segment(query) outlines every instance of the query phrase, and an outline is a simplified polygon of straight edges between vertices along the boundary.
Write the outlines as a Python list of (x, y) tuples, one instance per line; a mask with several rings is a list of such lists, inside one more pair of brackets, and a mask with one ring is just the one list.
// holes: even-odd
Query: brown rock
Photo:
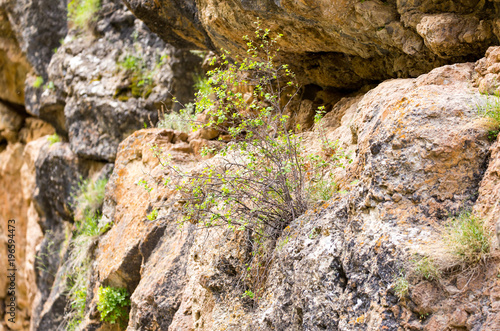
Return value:
[(429, 314), (434, 313), (437, 309), (436, 304), (439, 300), (441, 298), (441, 294), (436, 286), (429, 282), (422, 282), (414, 287), (411, 292), (411, 298), (413, 302), (417, 305), (415, 311), (420, 314)]
[(2, 9), (0, 9), (0, 99), (17, 104), (24, 104), (24, 83), (27, 73), (31, 70), (31, 66), (28, 62), (25, 55), (21, 51), (20, 47), (10, 23), (6, 12)]
[(180, 47), (201, 48), (218, 51), (223, 48), (240, 55), (245, 55), (245, 42), (241, 37), (254, 35), (255, 27), (253, 23), (259, 16), (262, 28), (270, 28), (275, 32), (283, 34), (278, 46), (282, 52), (280, 60), (293, 65), (302, 84), (314, 83), (318, 85), (345, 88), (359, 87), (367, 83), (392, 77), (415, 77), (443, 64), (451, 62), (463, 62), (464, 58), (480, 58), (488, 46), (498, 44), (498, 20), (495, 9), (477, 1), (449, 2), (415, 1), (395, 2), (367, 1), (355, 2), (345, 0), (334, 2), (315, 0), (302, 1), (284, 0), (278, 2), (267, 0), (255, 2), (201, 0), (161, 0), (152, 5), (147, 0), (125, 0), (132, 11), (165, 40)]
[(466, 326), (467, 322), (468, 316), (467, 312), (463, 309), (459, 307), (453, 313), (449, 321), (449, 325), (453, 327), (462, 327)]

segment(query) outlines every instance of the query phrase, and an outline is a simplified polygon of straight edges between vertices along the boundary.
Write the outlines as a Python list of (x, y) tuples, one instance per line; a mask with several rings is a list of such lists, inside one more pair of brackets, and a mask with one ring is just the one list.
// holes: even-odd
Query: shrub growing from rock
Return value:
[[(252, 241), (252, 256), (246, 265), (247, 274), (242, 277), (255, 279), (251, 292), (258, 298), (258, 288), (254, 285), (265, 279), (265, 266), (269, 263), (276, 240), (288, 224), (302, 215), (310, 206), (310, 195), (312, 191), (336, 190), (336, 185), (324, 182), (332, 179), (326, 176), (330, 166), (342, 166), (346, 158), (337, 145), (324, 140), (329, 149), (327, 155), (312, 155), (307, 153), (301, 137), (288, 128), (289, 117), (285, 114), (291, 102), (300, 89), (295, 81), (295, 77), (286, 64), (276, 63), (276, 44), (281, 35), (274, 35), (267, 29), (262, 29), (257, 21), (255, 41), (246, 36), (248, 57), (234, 61), (230, 59), (231, 53), (223, 50), (220, 67), (208, 73), (210, 87), (197, 93), (196, 110), (208, 119), (204, 124), (194, 123), (196, 129), (217, 130), (220, 134), (220, 140), (228, 141), (219, 150), (205, 149), (203, 153), (216, 155), (209, 164), (195, 172), (185, 173), (168, 162), (161, 160), (161, 151), (154, 147), (155, 153), (169, 173), (166, 184), (178, 191), (183, 206), (184, 216), (182, 222), (191, 222), (206, 227), (220, 227), (235, 231), (247, 231)], [(322, 191), (319, 199), (328, 199), (329, 195)], [(320, 110), (317, 120), (323, 115)]]

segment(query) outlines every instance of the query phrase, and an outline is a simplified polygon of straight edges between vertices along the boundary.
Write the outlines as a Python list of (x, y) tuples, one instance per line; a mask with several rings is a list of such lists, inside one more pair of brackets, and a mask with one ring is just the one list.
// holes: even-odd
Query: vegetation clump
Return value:
[(113, 324), (118, 323), (123, 326), (127, 324), (128, 318), (128, 308), (130, 305), (130, 296), (126, 288), (102, 287), (101, 285), (98, 290), (97, 307), (98, 311), (100, 312), (101, 320)]
[(38, 75), (35, 79), (35, 81), (33, 83), (33, 87), (35, 88), (39, 88), (43, 85), (44, 81), (43, 77), (39, 76)]
[(451, 222), (447, 228), (444, 235), (444, 241), (450, 253), (454, 256), (461, 262), (468, 265), (472, 265), (484, 260), (490, 253), (492, 233), (485, 225), (482, 219), (470, 212), (463, 212), (457, 217), (452, 218)]
[(47, 139), (49, 143), (49, 146), (53, 146), (52, 145), (61, 141), (60, 137), (56, 134), (55, 134), (48, 136)]
[(82, 30), (86, 30), (90, 22), (96, 19), (96, 13), (99, 11), (101, 4), (100, 0), (71, 0), (68, 4), (68, 20), (72, 25), (78, 29)]
[(73, 197), (75, 212), (75, 224), (72, 238), (69, 244), (70, 252), (68, 260), (66, 261), (67, 273), (69, 306), (66, 313), (67, 330), (76, 330), (83, 319), (84, 319), (87, 296), (87, 290), (90, 276), (91, 266), (91, 257), (99, 236), (105, 232), (110, 228), (110, 223), (106, 222), (102, 222), (101, 211), (104, 198), (107, 179), (100, 179), (93, 181), (87, 179), (81, 181)]
[(489, 131), (489, 140), (495, 140), (500, 132), (500, 91), (498, 91), (493, 95), (485, 95), (484, 104), (479, 106), (479, 114), (482, 116), (490, 119), (494, 127), (493, 129)]
[[(197, 113), (201, 113), (209, 120), (204, 124), (194, 123), (194, 129), (216, 129), (227, 142), (217, 151), (206, 148), (203, 153), (216, 155), (213, 161), (216, 165), (207, 165), (195, 173), (184, 173), (177, 167), (162, 159), (161, 151), (157, 147), (153, 147), (157, 156), (169, 173), (166, 185), (178, 191), (184, 214), (182, 223), (189, 222), (205, 227), (220, 227), (240, 233), (247, 233), (252, 241), (252, 254), (246, 264), (247, 273), (243, 278), (247, 280), (252, 277), (254, 285), (244, 293), (252, 293), (258, 299), (257, 284), (265, 278), (265, 266), (269, 263), (276, 240), (288, 224), (302, 215), (310, 207), (310, 195), (312, 191), (321, 191), (319, 199), (327, 199), (331, 196), (325, 191), (337, 189), (326, 176), (330, 167), (342, 166), (348, 159), (339, 146), (329, 143), (325, 136), (325, 143), (332, 148), (328, 155), (312, 155), (307, 152), (302, 138), (287, 127), (289, 121), (288, 108), (300, 89), (295, 80), (295, 76), (288, 66), (277, 61), (277, 42), (282, 35), (273, 35), (269, 29), (262, 29), (258, 22), (254, 40), (244, 36), (247, 43), (247, 57), (233, 61), (228, 51), (222, 51), (221, 66), (209, 72), (205, 87), (197, 93), (195, 108)], [(318, 122), (324, 113), (319, 112)]]
[(126, 101), (131, 97), (147, 99), (152, 92), (155, 85), (153, 79), (153, 77), (157, 70), (165, 63), (169, 56), (165, 55), (161, 56), (157, 62), (155, 68), (152, 70), (148, 69), (146, 61), (143, 57), (130, 54), (126, 54), (121, 61), (118, 61), (118, 67), (125, 71), (129, 76), (130, 84), (124, 88), (123, 87), (116, 89), (114, 97), (122, 101)]
[(159, 121), (156, 126), (159, 128), (176, 130), (186, 132), (191, 132), (193, 128), (193, 123), (195, 123), (196, 117), (193, 110), (194, 105), (188, 104), (185, 109), (180, 110), (180, 112), (171, 111), (167, 113), (163, 112), (159, 112)]
[(421, 256), (417, 257), (410, 262), (412, 262), (413, 270), (418, 278), (422, 278), (426, 280), (438, 280), (440, 277), (440, 271), (436, 265), (433, 259), (427, 256)]
[(395, 277), (394, 278), (393, 286), (394, 290), (394, 292), (398, 297), (401, 301), (402, 300), (409, 294), (410, 285), (408, 280), (405, 274), (401, 273)]
[(151, 221), (153, 221), (157, 219), (158, 215), (158, 210), (156, 209), (155, 208), (152, 212), (147, 215), (147, 219)]

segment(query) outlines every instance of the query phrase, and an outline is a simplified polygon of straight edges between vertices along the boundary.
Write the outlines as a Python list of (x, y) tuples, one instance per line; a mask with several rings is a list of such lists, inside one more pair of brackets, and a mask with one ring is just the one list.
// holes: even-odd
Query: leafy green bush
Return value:
[[(219, 151), (205, 149), (205, 153), (215, 154), (214, 163), (192, 173), (184, 173), (178, 168), (162, 160), (160, 149), (153, 147), (157, 156), (170, 173), (167, 184), (178, 191), (185, 215), (182, 222), (190, 222), (205, 227), (217, 226), (234, 231), (248, 231), (253, 247), (252, 256), (247, 264), (248, 275), (242, 276), (246, 280), (250, 277), (255, 280), (251, 291), (258, 298), (258, 283), (265, 279), (265, 266), (269, 263), (276, 240), (288, 224), (303, 214), (309, 207), (310, 182), (313, 178), (317, 183), (328, 180), (324, 177), (327, 167), (341, 165), (345, 159), (338, 154), (341, 149), (332, 150), (330, 155), (309, 155), (303, 143), (303, 139), (287, 128), (289, 118), (287, 114), (288, 108), (300, 89), (295, 80), (295, 76), (288, 66), (275, 61), (277, 42), (281, 35), (274, 35), (267, 29), (263, 29), (258, 25), (255, 35), (256, 42), (245, 36), (248, 58), (229, 60), (230, 52), (223, 51), (220, 67), (208, 73), (207, 87), (197, 93), (196, 110), (208, 119), (207, 123), (194, 125), (195, 129), (217, 129), (228, 143), (222, 145)], [(332, 185), (322, 190), (335, 189)]]
[(489, 255), (491, 246), (490, 242), (493, 234), (484, 225), (483, 220), (470, 212), (462, 212), (459, 216), (452, 219), (451, 222), (447, 228), (444, 237), (444, 241), (450, 252), (462, 262), (469, 264), (474, 264), (482, 260)]
[(108, 323), (114, 324), (118, 322), (122, 325), (126, 325), (128, 318), (128, 308), (130, 305), (130, 296), (128, 292), (125, 288), (121, 288), (105, 287), (100, 286), (98, 290), (97, 308), (100, 313), (101, 317), (101, 321), (110, 322)]
[(74, 26), (79, 29), (83, 30), (87, 29), (89, 22), (96, 19), (96, 14), (100, 8), (101, 5), (100, 0), (71, 0), (68, 4), (68, 21)]

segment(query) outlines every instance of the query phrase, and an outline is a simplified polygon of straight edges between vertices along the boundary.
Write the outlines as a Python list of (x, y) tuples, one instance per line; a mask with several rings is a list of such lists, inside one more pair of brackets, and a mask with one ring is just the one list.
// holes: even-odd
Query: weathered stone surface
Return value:
[[(0, 250), (2, 254), (0, 258), (1, 265), (7, 266), (8, 220), (15, 219), (15, 227), (14, 236), (16, 252), (16, 295), (17, 307), (15, 324), (8, 321), (11, 316), (5, 314), (5, 310), (1, 311), (2, 321), (0, 321), (0, 328), (8, 327), (14, 330), (25, 330), (29, 328), (30, 322), (31, 310), (37, 290), (35, 280), (35, 258), (36, 246), (42, 241), (42, 234), (37, 223), (38, 215), (32, 202), (35, 185), (35, 174), (34, 161), (41, 146), (46, 142), (46, 138), (42, 138), (25, 145), (27, 141), (23, 139), (18, 140), (18, 136), (28, 136), (34, 139), (38, 138), (38, 134), (44, 132), (37, 132), (37, 127), (30, 126), (25, 123), (23, 127), (19, 128), (19, 118), (11, 112), (7, 112), (7, 118), (15, 119), (1, 122), (15, 132), (16, 141), (6, 141), (0, 153), (0, 200), (3, 207), (0, 213)], [(0, 284), (0, 298), (3, 302), (11, 299), (7, 297), (7, 267), (0, 272), (1, 279)], [(2, 113), (2, 119), (6, 120), (5, 113)], [(18, 135), (19, 130), (24, 133)]]
[(24, 83), (27, 73), (31, 68), (31, 67), (21, 50), (17, 39), (8, 18), (7, 14), (0, 1), (0, 99), (6, 101), (18, 104), (24, 104)]
[[(494, 328), (498, 318), (496, 305), (498, 289), (496, 265), (490, 262), (473, 277), (463, 274), (443, 279), (441, 285), (427, 281), (413, 281), (407, 300), (399, 300), (394, 291), (394, 278), (415, 252), (420, 252), (439, 236), (440, 226), (449, 215), (468, 207), (484, 205), (486, 215), (495, 215), (496, 146), (490, 159), (489, 123), (477, 115), (477, 104), (482, 102), (479, 91), (470, 85), (476, 65), (468, 63), (441, 67), (415, 79), (401, 79), (384, 82), (367, 93), (348, 97), (337, 103), (323, 120), (330, 140), (339, 140), (339, 145), (352, 154), (353, 162), (336, 176), (340, 186), (347, 191), (292, 222), (279, 239), (258, 299), (252, 300), (241, 296), (247, 285), (242, 277), (251, 246), (243, 233), (226, 233), (220, 229), (196, 230), (189, 228), (179, 231), (175, 229), (176, 207), (169, 202), (172, 194), (161, 184), (168, 174), (151, 151), (150, 144), (156, 144), (164, 153), (173, 153), (173, 160), (185, 169), (196, 166), (192, 154), (175, 152), (185, 141), (169, 130), (142, 130), (133, 134), (120, 145), (104, 208), (104, 214), (114, 222), (113, 228), (101, 239), (97, 255), (95, 292), (100, 284), (126, 287), (132, 292), (132, 305), (128, 329), (211, 330), (384, 330), (412, 329), (437, 330), (448, 328)], [(310, 151), (320, 150), (319, 140), (313, 134), (307, 133), (303, 136)], [(190, 135), (187, 140), (194, 147), (209, 142)], [(155, 208), (159, 209), (158, 220), (150, 221), (145, 217)], [(89, 314), (86, 326), (96, 325), (96, 316)], [(137, 183), (141, 179), (147, 181), (147, 190)], [(481, 293), (492, 293), (488, 298)]]
[(358, 87), (367, 83), (395, 77), (415, 77), (441, 65), (452, 62), (461, 62), (482, 57), (488, 46), (498, 44), (500, 37), (498, 23), (499, 2), (481, 1), (388, 1), (325, 1), (321, 0), (295, 1), (290, 0), (276, 1), (265, 0), (254, 2), (234, 0), (221, 2), (213, 0), (187, 1), (169, 0), (150, 1), (143, 0), (124, 0), (131, 10), (166, 41), (182, 48), (226, 49), (235, 54), (243, 54), (245, 42), (241, 39), (243, 35), (253, 36), (255, 29), (254, 23), (258, 17), (263, 27), (284, 34), (278, 45), (283, 53), (282, 59), (295, 67), (302, 83), (314, 83), (319, 85), (346, 88)]
[(18, 140), (17, 132), (21, 129), (23, 124), (24, 120), (23, 116), (12, 110), (4, 104), (0, 102), (0, 140), (14, 142)]
[(488, 93), (493, 94), (498, 93), (498, 89), (500, 85), (500, 47), (490, 47), (486, 53), (486, 57), (478, 61), (475, 67), (474, 83), (477, 88), (483, 93)]
[[(192, 98), (193, 75), (202, 60), (197, 56), (188, 52), (178, 51), (163, 42), (130, 13), (119, 1), (104, 1), (95, 24), (95, 36), (85, 35), (76, 36), (73, 30), (54, 56), (48, 69), (49, 80), (54, 86), (41, 88), (30, 94), (34, 97), (26, 107), (29, 111), (54, 125), (59, 134), (69, 137), (72, 150), (81, 157), (98, 160), (114, 161), (119, 142), (135, 131), (157, 121), (158, 110), (162, 107), (178, 109), (178, 105), (171, 102), (174, 95), (182, 105), (188, 103)], [(128, 56), (130, 69), (126, 70), (120, 63), (124, 63)]]
[(22, 0), (18, 1), (2, 0), (0, 4), (6, 11), (14, 33), (19, 44), (28, 61), (34, 68), (37, 74), (47, 79), (46, 69), (53, 54), (53, 50), (60, 45), (60, 40), (66, 36), (67, 30), (67, 1), (37, 0)]

